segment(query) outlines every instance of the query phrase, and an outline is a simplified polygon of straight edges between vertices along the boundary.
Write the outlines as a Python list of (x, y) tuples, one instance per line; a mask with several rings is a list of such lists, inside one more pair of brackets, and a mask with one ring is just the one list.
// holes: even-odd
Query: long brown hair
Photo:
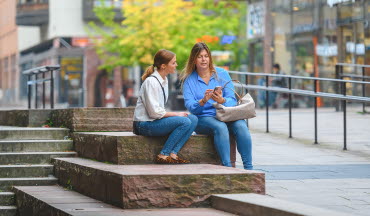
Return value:
[(147, 68), (141, 78), (142, 78), (143, 81), (155, 71), (155, 67), (158, 69), (160, 69), (161, 65), (164, 64), (166, 65), (167, 64), (175, 57), (175, 53), (172, 52), (168, 50), (162, 49), (156, 53), (154, 57), (154, 64), (148, 67)]
[(186, 63), (186, 65), (182, 72), (181, 81), (183, 82), (195, 69), (196, 71), (196, 59), (202, 50), (206, 50), (207, 53), (209, 57), (209, 68), (211, 72), (215, 72), (215, 68), (214, 67), (212, 58), (210, 50), (207, 45), (203, 42), (199, 42), (195, 44), (192, 49), (189, 57)]

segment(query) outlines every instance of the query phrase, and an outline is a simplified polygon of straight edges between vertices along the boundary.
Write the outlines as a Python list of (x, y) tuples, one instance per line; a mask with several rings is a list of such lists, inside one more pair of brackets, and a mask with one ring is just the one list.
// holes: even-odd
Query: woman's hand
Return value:
[(211, 98), (213, 93), (213, 89), (207, 89), (202, 100), (203, 100), (204, 104), (205, 103)]
[(188, 115), (188, 113), (186, 112), (176, 112), (177, 116), (183, 117), (187, 117)]
[(211, 96), (213, 100), (220, 104), (221, 104), (225, 103), (226, 99), (222, 97), (222, 91), (221, 93), (217, 91), (214, 91), (212, 95)]

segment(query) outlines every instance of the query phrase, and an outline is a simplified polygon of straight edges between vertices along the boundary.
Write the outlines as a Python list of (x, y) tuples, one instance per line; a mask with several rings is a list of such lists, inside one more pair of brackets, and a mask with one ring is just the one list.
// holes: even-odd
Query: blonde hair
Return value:
[(186, 63), (185, 67), (182, 72), (181, 81), (183, 82), (195, 69), (196, 71), (196, 59), (202, 50), (206, 50), (207, 53), (209, 57), (209, 68), (211, 72), (215, 72), (216, 71), (214, 67), (212, 58), (210, 50), (207, 45), (203, 42), (199, 42), (195, 44), (192, 49), (189, 57)]
[(156, 53), (154, 57), (154, 64), (148, 67), (147, 68), (141, 78), (142, 78), (143, 81), (153, 73), (154, 73), (156, 67), (158, 69), (160, 68), (162, 64), (167, 64), (176, 56), (175, 53), (172, 52), (168, 50), (162, 49)]

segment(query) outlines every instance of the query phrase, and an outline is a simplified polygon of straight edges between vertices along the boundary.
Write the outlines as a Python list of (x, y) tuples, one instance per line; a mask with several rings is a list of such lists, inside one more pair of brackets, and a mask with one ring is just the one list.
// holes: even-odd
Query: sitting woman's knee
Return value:
[(189, 116), (188, 114), (188, 117), (190, 120), (192, 124), (197, 124), (198, 122), (198, 117), (197, 117), (194, 115), (190, 114)]

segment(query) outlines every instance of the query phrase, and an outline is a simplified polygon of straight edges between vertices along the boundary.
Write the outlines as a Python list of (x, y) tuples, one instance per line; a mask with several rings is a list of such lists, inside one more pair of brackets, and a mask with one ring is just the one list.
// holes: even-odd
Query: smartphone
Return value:
[(221, 90), (221, 86), (216, 86), (214, 89), (214, 91), (216, 91)]

